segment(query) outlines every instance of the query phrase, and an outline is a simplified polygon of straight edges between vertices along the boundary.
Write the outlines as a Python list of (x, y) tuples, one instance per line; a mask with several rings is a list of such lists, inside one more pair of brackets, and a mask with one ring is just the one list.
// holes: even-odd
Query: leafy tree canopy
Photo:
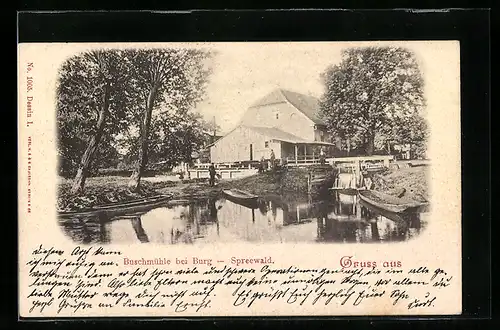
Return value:
[(395, 47), (365, 47), (348, 49), (342, 52), (342, 60), (340, 64), (329, 67), (322, 75), (325, 86), (325, 91), (320, 103), (320, 110), (329, 130), (334, 136), (346, 141), (350, 148), (363, 147), (366, 154), (373, 154), (375, 147), (375, 141), (377, 136), (392, 143), (404, 144), (409, 143), (425, 143), (427, 127), (423, 115), (425, 104), (423, 93), (423, 81), (415, 55), (407, 49)]

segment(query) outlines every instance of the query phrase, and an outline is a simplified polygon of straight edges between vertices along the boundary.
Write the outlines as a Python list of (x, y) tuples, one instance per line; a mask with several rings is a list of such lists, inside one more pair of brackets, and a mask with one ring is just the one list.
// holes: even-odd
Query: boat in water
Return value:
[(160, 195), (123, 202), (120, 202), (96, 206), (90, 208), (73, 211), (59, 211), (58, 214), (60, 218), (68, 218), (85, 217), (105, 215), (106, 217), (110, 217), (126, 213), (138, 213), (147, 211), (152, 208), (162, 205), (168, 202), (172, 199), (172, 195)]
[(419, 202), (408, 198), (401, 198), (389, 195), (378, 191), (372, 190), (360, 190), (358, 193), (359, 198), (366, 203), (387, 211), (396, 213), (400, 213), (410, 209), (414, 209), (426, 205), (426, 203)]
[(348, 188), (338, 187), (333, 187), (329, 189), (332, 190), (344, 195), (355, 196), (358, 194), (358, 191), (363, 189), (365, 188), (352, 188), (346, 187)]
[(254, 209), (254, 208), (258, 208), (258, 196), (242, 190), (236, 189), (231, 189), (227, 190), (223, 190), (223, 194), (225, 195), (227, 199), (235, 203)]

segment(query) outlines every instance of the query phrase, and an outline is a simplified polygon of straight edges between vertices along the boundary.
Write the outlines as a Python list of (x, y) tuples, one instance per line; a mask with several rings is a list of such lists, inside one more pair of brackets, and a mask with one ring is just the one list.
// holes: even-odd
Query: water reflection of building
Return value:
[(286, 226), (306, 222), (310, 222), (313, 217), (312, 212), (312, 205), (302, 200), (285, 202), (278, 199), (272, 199), (262, 203), (265, 207), (260, 208), (261, 213), (267, 217), (270, 220), (268, 221), (280, 226)]
[(219, 231), (218, 212), (222, 205), (217, 205), (216, 199), (213, 198), (206, 201), (192, 203), (186, 206), (184, 211), (187, 215), (187, 231), (192, 235), (194, 240), (207, 238), (208, 237), (219, 236), (220, 232)]
[(421, 226), (420, 218), (418, 213), (410, 213), (398, 215), (391, 219), (376, 213), (371, 209), (359, 203), (356, 197), (350, 196), (338, 199), (332, 204), (324, 203), (320, 203), (316, 209), (317, 213), (318, 239), (322, 241), (343, 242), (365, 242), (390, 241), (397, 241), (406, 240), (414, 236), (419, 233)]
[(396, 215), (382, 214), (365, 205), (354, 196), (347, 196), (325, 201), (314, 202), (301, 199), (288, 201), (278, 198), (272, 198), (259, 201), (253, 209), (222, 199), (210, 199), (172, 207), (160, 207), (143, 214), (130, 214), (110, 219), (102, 218), (73, 220), (61, 224), (65, 233), (75, 241), (83, 244), (102, 243), (128, 244), (133, 243), (178, 244), (182, 243), (242, 241), (264, 242), (309, 241), (319, 240), (326, 242), (352, 242), (395, 241), (406, 240), (419, 234), (422, 224), (419, 213), (409, 213)]

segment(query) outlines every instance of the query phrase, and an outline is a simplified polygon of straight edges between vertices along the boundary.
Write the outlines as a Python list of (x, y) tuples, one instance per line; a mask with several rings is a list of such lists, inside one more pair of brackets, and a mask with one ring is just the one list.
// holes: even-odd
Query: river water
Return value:
[(416, 236), (424, 229), (427, 223), (427, 213), (410, 213), (399, 215), (387, 213), (377, 210), (354, 197), (340, 194), (323, 200), (312, 200), (308, 198), (283, 198), (279, 196), (269, 196), (261, 199), (254, 205), (242, 205), (221, 197), (199, 201), (187, 201), (181, 205), (157, 207), (141, 214), (128, 214), (109, 219), (101, 219), (89, 218), (60, 222), (61, 229), (76, 242), (86, 244), (101, 244), (105, 243), (122, 244), (144, 243), (169, 244), (209, 244), (215, 242), (292, 243), (298, 242), (339, 243), (372, 243), (404, 241)]

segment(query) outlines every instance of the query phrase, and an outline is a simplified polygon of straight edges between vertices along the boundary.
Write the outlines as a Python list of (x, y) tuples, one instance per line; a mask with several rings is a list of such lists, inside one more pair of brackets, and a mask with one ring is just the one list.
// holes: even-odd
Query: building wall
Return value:
[(267, 127), (276, 127), (284, 131), (310, 141), (315, 139), (314, 123), (300, 111), (290, 104), (288, 103), (277, 103), (279, 104), (274, 104), (251, 108), (249, 108), (243, 117), (241, 123), (248, 126)]
[(314, 131), (314, 139), (315, 141), (330, 142), (330, 138), (329, 136), (326, 128), (319, 126), (321, 127), (317, 127)]
[(268, 160), (272, 148), (277, 159), (281, 157), (281, 143), (277, 142), (269, 141), (269, 138), (247, 128), (243, 127), (238, 127), (215, 143), (210, 149), (210, 153), (211, 161), (215, 163), (221, 163), (243, 161), (250, 161), (250, 144), (252, 145), (253, 155), (253, 160), (258, 161), (263, 157)]

